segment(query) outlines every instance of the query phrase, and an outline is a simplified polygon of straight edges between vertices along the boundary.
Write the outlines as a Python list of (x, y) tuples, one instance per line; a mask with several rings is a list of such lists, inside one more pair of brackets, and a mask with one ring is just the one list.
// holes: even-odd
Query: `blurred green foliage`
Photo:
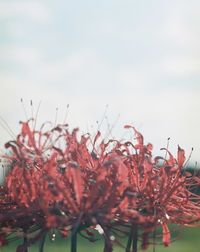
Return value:
[[(155, 251), (158, 252), (164, 252), (162, 251), (171, 252), (199, 252), (200, 250), (200, 237), (199, 239), (200, 232), (200, 228), (185, 228), (181, 233), (180, 237), (175, 241), (171, 243), (172, 244), (168, 247), (164, 247), (163, 245), (156, 245), (156, 247)], [(51, 239), (47, 239), (45, 246), (44, 252), (53, 252), (57, 251), (62, 252), (70, 252), (70, 239), (62, 239), (58, 237), (57, 237), (54, 243), (49, 240)], [(103, 250), (103, 241), (101, 240), (95, 241), (97, 242), (92, 243), (79, 237), (78, 240), (78, 252), (90, 251), (95, 252), (102, 252)], [(0, 249), (0, 252), (13, 252), (15, 251), (16, 245), (20, 243), (20, 241), (11, 244)], [(38, 252), (38, 244), (33, 245), (30, 249), (29, 247), (29, 252)], [(114, 250), (114, 252), (123, 252), (126, 250), (125, 249), (118, 247), (120, 246), (115, 245)], [(148, 250), (145, 251), (149, 252), (153, 252), (153, 248), (151, 245)], [(141, 251), (140, 248), (139, 251)]]

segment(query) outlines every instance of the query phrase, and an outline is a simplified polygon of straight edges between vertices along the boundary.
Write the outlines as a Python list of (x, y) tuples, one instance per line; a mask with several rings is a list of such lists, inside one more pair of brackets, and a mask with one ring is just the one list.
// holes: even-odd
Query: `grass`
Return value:
[[(200, 228), (186, 228), (181, 235), (180, 239), (174, 242), (168, 247), (166, 247), (159, 245), (156, 246), (156, 252), (187, 252), (191, 251), (194, 252), (199, 252), (200, 244), (200, 240), (199, 236), (200, 234)], [(48, 239), (45, 245), (45, 247), (44, 252), (53, 252), (57, 251), (62, 252), (70, 252), (70, 239), (60, 239), (59, 237), (54, 241), (56, 242), (52, 242)], [(103, 250), (103, 243), (102, 241), (98, 241), (94, 243), (89, 242), (86, 240), (81, 239), (83, 238), (78, 238), (78, 252), (90, 251), (95, 252), (102, 252)], [(14, 252), (17, 244), (20, 244), (16, 242), (0, 249), (0, 252)], [(30, 248), (28, 252), (38, 252), (38, 244), (36, 244)], [(125, 250), (119, 247), (115, 246), (114, 252), (124, 252)], [(153, 248), (149, 246), (149, 249), (145, 251), (147, 252), (153, 252)]]

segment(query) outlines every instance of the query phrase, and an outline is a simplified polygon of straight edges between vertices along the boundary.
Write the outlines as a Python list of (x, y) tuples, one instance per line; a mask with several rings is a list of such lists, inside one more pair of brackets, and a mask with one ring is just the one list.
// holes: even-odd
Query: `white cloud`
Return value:
[(144, 75), (143, 76), (139, 70), (134, 68), (135, 67), (128, 66), (126, 67), (120, 68), (118, 75), (119, 80), (121, 84), (127, 87), (136, 87), (134, 88), (139, 89), (144, 88), (146, 81)]
[(180, 77), (182, 78), (200, 75), (200, 57), (182, 56), (178, 57), (179, 56), (175, 56), (171, 55), (173, 56), (167, 58), (162, 61), (160, 66), (161, 74), (163, 74), (168, 77)]
[(29, 65), (34, 63), (38, 63), (41, 59), (41, 53), (36, 49), (37, 48), (27, 47), (7, 46), (9, 45), (0, 48), (0, 59), (2, 62), (6, 62), (23, 65)]
[[(41, 61), (38, 66), (37, 72), (37, 76), (41, 82), (57, 83), (59, 84), (63, 83), (72, 88), (68, 91), (75, 89), (75, 86), (82, 87), (81, 90), (84, 91), (84, 85), (86, 89), (90, 88), (90, 91), (93, 90), (94, 86), (98, 87), (101, 85), (104, 89), (110, 81), (111, 78), (113, 78), (112, 73), (112, 67), (99, 55), (95, 52), (90, 50), (86, 50), (82, 49), (84, 50), (73, 51), (69, 54), (61, 59), (52, 61)], [(80, 88), (75, 92), (79, 93)]]
[(189, 2), (185, 1), (177, 2), (177, 3), (173, 1), (169, 10), (170, 11), (166, 17), (165, 24), (163, 28), (163, 33), (165, 37), (166, 40), (174, 47), (179, 47), (176, 49), (185, 49), (185, 51), (191, 50), (192, 51), (196, 49), (194, 48), (199, 48), (200, 35), (199, 30), (200, 18), (199, 11), (200, 5), (197, 1), (195, 5)]
[(5, 19), (16, 18), (24, 18), (28, 19), (41, 23), (48, 21), (49, 21), (50, 17), (51, 16), (49, 11), (41, 2), (37, 1), (15, 1), (11, 2), (1, 2), (0, 5), (0, 17)]
[(47, 81), (58, 81), (62, 79), (67, 76), (74, 75), (75, 75), (83, 71), (83, 68), (86, 66), (83, 55), (79, 54), (73, 54), (73, 52), (70, 56), (60, 60), (56, 61), (48, 62), (44, 62), (40, 65), (41, 67), (40, 75)]

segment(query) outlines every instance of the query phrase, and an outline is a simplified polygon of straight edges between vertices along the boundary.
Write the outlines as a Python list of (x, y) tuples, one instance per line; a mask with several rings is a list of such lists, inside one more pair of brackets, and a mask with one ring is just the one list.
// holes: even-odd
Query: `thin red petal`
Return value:
[(169, 246), (170, 242), (170, 237), (171, 237), (169, 229), (166, 223), (164, 223), (162, 224), (163, 236), (163, 242), (164, 246)]

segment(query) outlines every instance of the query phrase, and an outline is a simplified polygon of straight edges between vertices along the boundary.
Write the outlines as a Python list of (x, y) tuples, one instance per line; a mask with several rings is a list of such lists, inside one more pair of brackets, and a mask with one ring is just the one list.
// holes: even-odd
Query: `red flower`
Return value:
[(5, 147), (11, 149), (11, 154), (3, 156), (10, 162), (11, 169), (5, 181), (4, 203), (6, 196), (12, 203), (7, 206), (1, 202), (0, 209), (4, 216), (0, 218), (2, 226), (9, 226), (14, 230), (21, 228), (25, 235), (34, 226), (43, 231), (32, 240), (25, 239), (23, 248), (28, 246), (35, 241), (42, 238), (51, 229), (56, 229), (66, 237), (71, 229), (72, 237), (72, 251), (76, 251), (76, 235), (79, 233), (90, 240), (94, 241), (95, 228), (99, 229), (105, 240), (105, 251), (112, 251), (113, 238), (117, 230), (130, 234), (126, 250), (128, 252), (132, 246), (133, 251), (137, 251), (137, 239), (139, 234), (138, 230), (142, 230), (142, 249), (148, 248), (149, 234), (154, 232), (159, 225), (163, 229), (163, 245), (168, 246), (170, 242), (170, 232), (167, 224), (173, 223), (184, 225), (191, 225), (200, 220), (200, 197), (190, 189), (199, 185), (200, 179), (196, 176), (192, 176), (183, 170), (185, 159), (184, 150), (179, 147), (176, 159), (167, 149), (168, 158), (158, 157), (153, 158), (152, 151), (152, 144), (145, 145), (143, 137), (134, 127), (126, 126), (124, 128), (132, 128), (136, 137), (135, 143), (118, 141), (112, 139), (107, 142), (100, 140), (101, 136), (99, 131), (92, 140), (88, 134), (80, 136), (78, 130), (69, 131), (67, 125), (59, 125), (47, 131), (31, 129), (28, 121), (22, 124), (22, 129), (16, 140), (8, 142)]

